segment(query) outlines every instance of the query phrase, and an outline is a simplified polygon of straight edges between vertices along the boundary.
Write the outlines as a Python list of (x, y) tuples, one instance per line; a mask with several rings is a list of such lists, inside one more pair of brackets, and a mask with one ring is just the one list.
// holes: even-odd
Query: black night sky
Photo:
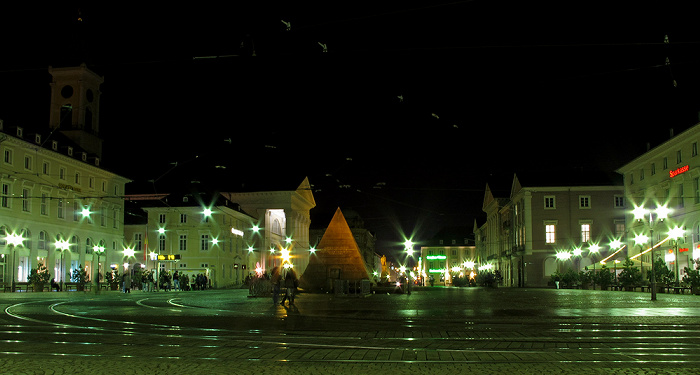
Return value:
[[(189, 170), (197, 180), (215, 181), (222, 189), (293, 188), (308, 175), (319, 205), (311, 213), (315, 226), (324, 226), (337, 206), (355, 209), (379, 236), (379, 252), (398, 248), (401, 231), (423, 241), (443, 226), (463, 225), (470, 230), (476, 218), (482, 224), (481, 202), (487, 181), (527, 175), (614, 175), (614, 169), (668, 138), (670, 127), (677, 133), (697, 123), (700, 109), (700, 32), (684, 2), (441, 1), (292, 2), (251, 5), (131, 5), (52, 4), (43, 9), (6, 9), (1, 12), (0, 117), (8, 124), (39, 127), (48, 125), (48, 67), (84, 63), (102, 75), (101, 125), (106, 144), (105, 167), (140, 182)], [(163, 179), (152, 188), (164, 193), (170, 189)]]

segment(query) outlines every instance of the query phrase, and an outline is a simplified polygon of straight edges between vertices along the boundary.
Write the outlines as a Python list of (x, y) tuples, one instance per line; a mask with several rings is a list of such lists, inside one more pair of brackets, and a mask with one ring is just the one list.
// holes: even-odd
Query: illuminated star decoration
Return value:
[(281, 20), (281, 21), (286, 27), (286, 31), (290, 31), (291, 27), (291, 22), (286, 22), (288, 21)]
[(397, 97), (399, 100), (399, 102), (403, 102), (403, 97), (402, 95), (398, 95)]
[(327, 46), (328, 45), (323, 43), (319, 42), (317, 43), (322, 47), (322, 51), (323, 53), (327, 53), (328, 51)]

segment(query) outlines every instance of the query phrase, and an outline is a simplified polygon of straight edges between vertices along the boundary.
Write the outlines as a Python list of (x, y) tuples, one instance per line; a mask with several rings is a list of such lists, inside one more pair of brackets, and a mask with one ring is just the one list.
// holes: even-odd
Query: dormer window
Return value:
[(56, 141), (52, 141), (52, 150), (57, 151), (58, 149), (58, 142)]
[(70, 155), (72, 158), (73, 154), (73, 149), (72, 147), (68, 147), (67, 149), (67, 153), (69, 157)]
[(40, 134), (36, 134), (35, 137), (35, 143), (37, 144), (41, 144), (41, 136)]
[(87, 160), (87, 154), (88, 153), (84, 152), (82, 154), (82, 161), (86, 162)]
[(23, 138), (23, 128), (19, 127), (17, 127), (16, 132), (17, 137), (22, 138)]

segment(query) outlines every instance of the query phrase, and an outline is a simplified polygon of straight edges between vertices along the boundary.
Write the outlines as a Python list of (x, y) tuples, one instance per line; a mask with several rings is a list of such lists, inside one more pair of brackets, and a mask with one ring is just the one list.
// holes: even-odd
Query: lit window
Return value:
[(547, 226), (546, 224), (546, 243), (555, 243), (556, 237), (556, 226), (552, 224), (548, 224)]
[(590, 241), (591, 235), (590, 229), (590, 224), (582, 224), (581, 227), (581, 241), (582, 243), (586, 243)]

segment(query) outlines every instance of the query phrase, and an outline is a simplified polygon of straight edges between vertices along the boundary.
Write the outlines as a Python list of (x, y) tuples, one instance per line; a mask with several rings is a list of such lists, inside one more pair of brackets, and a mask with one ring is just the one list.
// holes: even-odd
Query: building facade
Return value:
[[(649, 243), (636, 244), (635, 238), (641, 234), (651, 238), (652, 230), (655, 257), (661, 257), (678, 278), (683, 278), (683, 268), (692, 264), (692, 260), (700, 257), (700, 156), (698, 156), (698, 142), (700, 142), (700, 123), (657, 146), (618, 169), (624, 180), (625, 197), (631, 204), (626, 216), (626, 222), (629, 229), (626, 239), (628, 255), (643, 267), (645, 274), (649, 269), (652, 260)], [(652, 211), (651, 218), (648, 212), (642, 220), (637, 220), (631, 211), (637, 206)], [(669, 217), (662, 222), (653, 211), (659, 207), (667, 207)], [(669, 231), (674, 228), (683, 229), (683, 236), (675, 240), (669, 239)]]
[[(501, 271), (504, 286), (546, 286), (550, 281), (550, 274), (571, 267), (576, 270), (582, 270), (615, 252), (608, 246), (612, 240), (624, 238), (626, 232), (625, 215), (627, 206), (623, 186), (551, 186), (523, 187), (518, 178), (514, 176), (509, 197), (494, 197), (487, 184), (483, 206), (483, 210), (487, 215), (486, 223), (475, 229), (478, 264), (492, 264), (492, 269)], [(560, 261), (557, 252), (567, 252), (574, 255), (566, 261)], [(597, 252), (587, 251), (593, 245), (600, 246)]]
[(258, 254), (249, 249), (257, 233), (252, 229), (258, 221), (240, 210), (240, 206), (222, 197), (195, 193), (174, 195), (151, 195), (127, 196), (129, 200), (138, 200), (145, 215), (143, 220), (133, 224), (125, 225), (125, 246), (135, 251), (134, 257), (125, 259), (126, 269), (146, 268), (160, 274), (165, 271), (188, 275), (192, 281), (196, 275), (202, 274), (207, 277), (212, 287), (216, 288), (240, 285), (251, 272), (255, 272), (256, 266), (260, 261)]
[(466, 228), (448, 228), (442, 230), (425, 243), (420, 249), (420, 256), (418, 260), (417, 268), (420, 278), (421, 285), (428, 285), (431, 275), (436, 285), (451, 285), (453, 276), (467, 276), (478, 270), (476, 247), (474, 246), (472, 237)]
[[(50, 112), (51, 122), (49, 127), (35, 127), (30, 131), (18, 126), (8, 126), (0, 122), (0, 225), (0, 272), (5, 283), (26, 281), (29, 271), (40, 263), (45, 264), (55, 281), (70, 281), (72, 270), (81, 266), (86, 268), (91, 281), (96, 282), (98, 270), (102, 275), (112, 264), (122, 261), (123, 239), (124, 194), (125, 184), (130, 181), (100, 167), (101, 145), (97, 115), (99, 104), (99, 86), (103, 79), (82, 66), (74, 68), (49, 69), (53, 76)], [(89, 100), (90, 104), (80, 107), (81, 100)]]
[(290, 261), (300, 277), (308, 265), (311, 247), (309, 242), (310, 212), (316, 205), (308, 178), (305, 178), (295, 190), (248, 192), (226, 192), (221, 194), (230, 201), (239, 204), (242, 210), (256, 219), (255, 228), (255, 235), (251, 240), (251, 247), (258, 255), (261, 268), (265, 272), (269, 272), (274, 267), (282, 264), (283, 260), (282, 255), (289, 253)]

